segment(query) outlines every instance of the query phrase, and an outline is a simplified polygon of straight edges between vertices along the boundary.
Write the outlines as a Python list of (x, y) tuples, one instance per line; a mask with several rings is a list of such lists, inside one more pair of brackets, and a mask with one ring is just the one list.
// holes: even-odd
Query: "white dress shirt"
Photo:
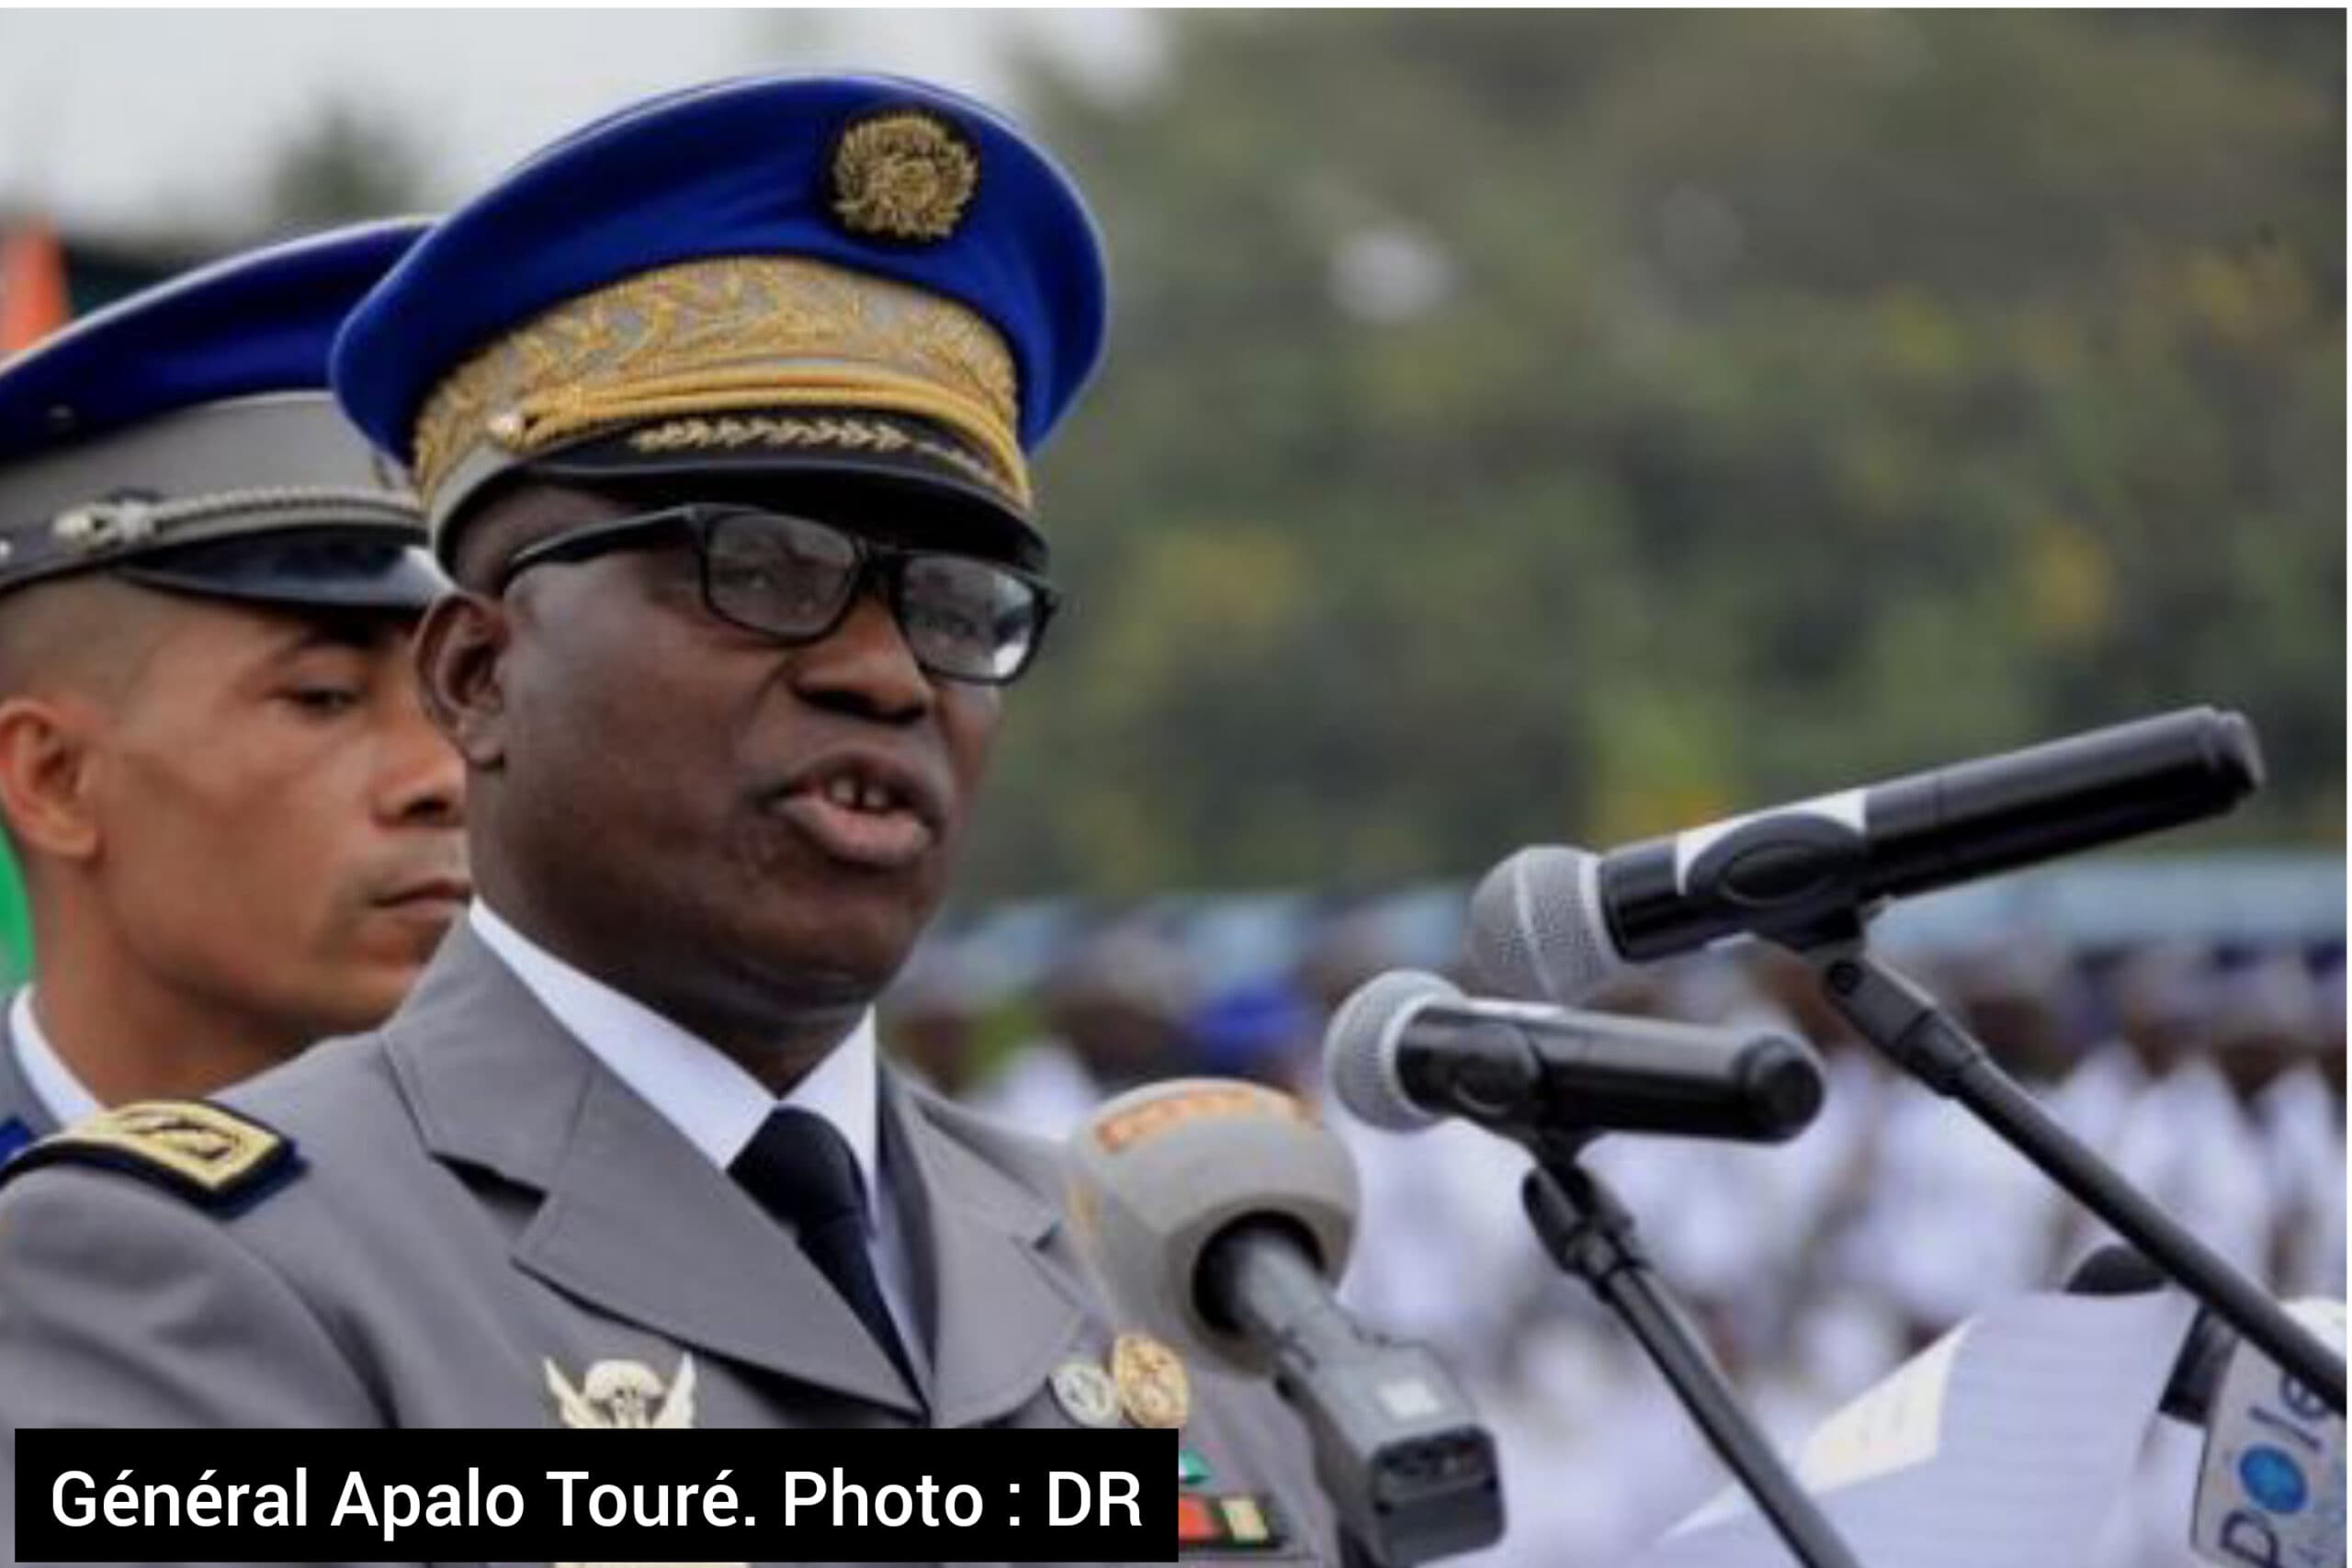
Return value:
[(923, 1366), (925, 1349), (914, 1314), (910, 1257), (879, 1156), (878, 1047), (870, 1010), (845, 1041), (817, 1064), (782, 1100), (729, 1056), (636, 1000), (556, 958), (478, 900), (469, 909), (472, 928), (562, 1026), (723, 1172), (744, 1149), (774, 1110), (786, 1105), (817, 1114), (841, 1132), (853, 1153), (867, 1200), (867, 1247), (882, 1293), (908, 1351)]
[(99, 1113), (102, 1108), (61, 1059), (38, 1021), (33, 1003), (33, 988), (28, 985), (17, 992), (10, 1008), (9, 1025), (17, 1064), (39, 1101), (61, 1128)]

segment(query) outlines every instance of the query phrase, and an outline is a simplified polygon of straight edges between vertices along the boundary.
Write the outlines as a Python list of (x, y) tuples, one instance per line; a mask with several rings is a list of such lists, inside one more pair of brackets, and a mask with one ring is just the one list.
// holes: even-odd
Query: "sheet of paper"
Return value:
[[(2025, 1296), (2001, 1304), (1968, 1322), (1825, 1422), (1796, 1458), (1798, 1473), (1865, 1568), (2079, 1568), (2107, 1515), (2121, 1496), (2193, 1314), (2193, 1303), (2176, 1291), (2121, 1297)], [(1795, 1559), (1745, 1495), (1735, 1491), (1712, 1502), (1637, 1561), (1639, 1568), (1779, 1568)]]

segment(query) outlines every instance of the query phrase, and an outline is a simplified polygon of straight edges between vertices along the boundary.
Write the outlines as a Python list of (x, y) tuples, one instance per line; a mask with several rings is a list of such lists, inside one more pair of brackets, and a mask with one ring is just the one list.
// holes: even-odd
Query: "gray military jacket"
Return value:
[[(14, 1428), (48, 1426), (497, 1427), (559, 1425), (566, 1416), (549, 1368), (575, 1391), (597, 1362), (633, 1362), (672, 1381), (691, 1354), (696, 1426), (890, 1427), (923, 1421), (889, 1360), (787, 1235), (754, 1201), (562, 1028), (461, 922), (401, 1009), (376, 1033), (330, 1042), (220, 1098), (296, 1143), (302, 1169), (252, 1202), (218, 1212), (131, 1175), (76, 1163), (18, 1170), (0, 1194), (0, 1474), (14, 1470)], [(1049, 1380), (1073, 1356), (1103, 1362), (1118, 1328), (1089, 1283), (1061, 1215), (1059, 1151), (906, 1086), (884, 1070), (884, 1145), (915, 1263), (917, 1308), (929, 1336), (929, 1421), (937, 1426), (1071, 1427)], [(1195, 1367), (1183, 1444), (1202, 1454), (1223, 1488), (1265, 1495), (1286, 1528), (1284, 1547), (1250, 1561), (1336, 1562), (1329, 1513), (1314, 1488), (1303, 1427), (1266, 1387)]]

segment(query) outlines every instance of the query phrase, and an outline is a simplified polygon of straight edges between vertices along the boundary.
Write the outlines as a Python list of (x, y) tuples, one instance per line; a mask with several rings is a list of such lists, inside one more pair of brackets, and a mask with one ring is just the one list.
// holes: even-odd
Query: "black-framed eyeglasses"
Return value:
[(877, 581), (919, 667), (937, 678), (1001, 685), (1017, 678), (1031, 663), (1060, 597), (1050, 583), (1035, 574), (985, 558), (882, 543), (812, 519), (745, 506), (695, 503), (594, 524), (526, 546), (507, 560), (494, 586), (502, 595), (523, 571), (546, 563), (577, 561), (641, 544), (662, 533), (684, 530), (695, 547), (705, 605), (719, 619), (793, 645), (815, 642), (837, 630), (867, 586)]

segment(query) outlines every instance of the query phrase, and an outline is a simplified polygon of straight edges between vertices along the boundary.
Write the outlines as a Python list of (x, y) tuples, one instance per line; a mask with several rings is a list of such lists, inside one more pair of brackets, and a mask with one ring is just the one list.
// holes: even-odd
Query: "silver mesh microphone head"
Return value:
[(1600, 858), (1587, 852), (1564, 845), (1524, 848), (1500, 863), (1480, 884), (1472, 898), (1468, 963), (1479, 988), (1508, 998), (1575, 1006), (1628, 965), (1615, 950), (1600, 900)]
[(1326, 1077), (1339, 1102), (1360, 1121), (1392, 1132), (1415, 1132), (1435, 1124), (1442, 1118), (1416, 1105), (1408, 1096), (1397, 1075), (1396, 1054), (1402, 1032), (1420, 1009), (1432, 1002), (1461, 998), (1460, 989), (1441, 976), (1421, 971), (1400, 968), (1377, 975), (1359, 987), (1340, 1007), (1327, 1029), (1325, 1053)]

